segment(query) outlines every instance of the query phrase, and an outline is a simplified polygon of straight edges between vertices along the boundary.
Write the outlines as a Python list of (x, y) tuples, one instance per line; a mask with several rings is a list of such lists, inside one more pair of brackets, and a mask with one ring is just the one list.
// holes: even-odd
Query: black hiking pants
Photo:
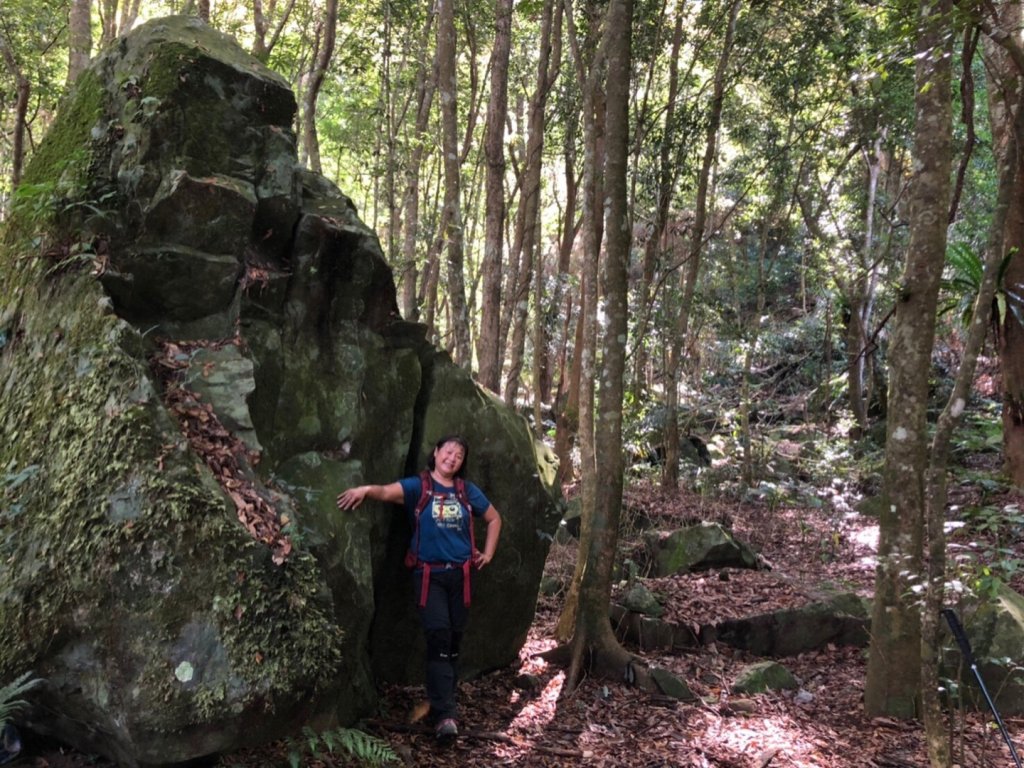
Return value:
[(430, 707), (431, 722), (437, 723), (446, 718), (457, 718), (456, 691), (458, 675), (457, 666), (461, 641), (468, 618), (468, 609), (465, 604), (463, 588), (464, 582), (463, 568), (459, 565), (447, 567), (434, 565), (430, 569), (427, 598), (421, 607), (422, 569), (416, 568), (413, 573), (416, 602), (426, 641), (426, 689)]

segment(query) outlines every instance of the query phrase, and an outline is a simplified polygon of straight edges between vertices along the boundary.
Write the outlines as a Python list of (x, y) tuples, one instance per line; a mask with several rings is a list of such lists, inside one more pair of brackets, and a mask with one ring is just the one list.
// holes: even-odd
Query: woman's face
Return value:
[(462, 446), (457, 442), (453, 441), (449, 441), (434, 450), (435, 468), (442, 474), (448, 476), (453, 476), (461, 467), (465, 457), (465, 452)]

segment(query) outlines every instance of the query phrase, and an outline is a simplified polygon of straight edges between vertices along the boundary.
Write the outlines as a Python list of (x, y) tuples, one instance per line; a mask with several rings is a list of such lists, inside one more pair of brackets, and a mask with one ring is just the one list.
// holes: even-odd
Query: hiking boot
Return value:
[(454, 742), (458, 735), (458, 729), (456, 721), (451, 718), (445, 718), (438, 723), (435, 732), (435, 736), (438, 743), (444, 746), (449, 745)]

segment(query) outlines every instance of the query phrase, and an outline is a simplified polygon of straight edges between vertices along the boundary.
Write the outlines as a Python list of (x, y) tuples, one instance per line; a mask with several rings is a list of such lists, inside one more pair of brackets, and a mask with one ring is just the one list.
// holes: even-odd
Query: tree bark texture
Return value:
[(69, 87), (88, 66), (91, 59), (92, 41), (91, 18), (91, 0), (72, 0), (69, 10), (68, 25), (68, 39), (69, 53), (67, 83)]
[[(928, 477), (926, 541), (928, 586), (922, 619), (921, 670), (923, 716), (930, 763), (934, 768), (944, 768), (952, 763), (940, 696), (939, 665), (943, 638), (939, 619), (945, 592), (946, 539), (944, 529), (948, 496), (948, 461), (953, 433), (962, 421), (974, 379), (977, 361), (991, 326), (993, 301), (998, 285), (998, 273), (1005, 251), (1004, 241), (1008, 212), (1016, 196), (1021, 139), (1024, 135), (1024, 110), (1015, 109), (1013, 126), (1002, 126), (1011, 130), (1004, 143), (995, 145), (998, 168), (998, 191), (985, 252), (983, 278), (975, 302), (952, 392), (937, 422), (932, 440)], [(1015, 46), (1018, 57), (1024, 63), (1024, 49), (1011, 38), (1006, 44)], [(1016, 67), (1013, 62), (1004, 60), (1001, 64)], [(996, 54), (994, 58), (1010, 59)]]
[(566, 687), (575, 687), (584, 657), (595, 673), (637, 683), (633, 658), (615, 639), (608, 616), (614, 555), (617, 543), (623, 489), (622, 414), (625, 373), (626, 336), (628, 327), (628, 284), (627, 269), (631, 236), (627, 178), (629, 122), (628, 118), (632, 0), (610, 0), (605, 28), (607, 57), (606, 102), (606, 149), (603, 165), (607, 195), (605, 260), (602, 272), (602, 290), (606, 321), (602, 336), (603, 355), (599, 366), (600, 380), (590, 379), (590, 386), (600, 385), (594, 432), (597, 470), (591, 508), (584, 508), (584, 526), (589, 532), (581, 546), (581, 556), (586, 562), (581, 574), (577, 616), (572, 644), (572, 661)]
[(490, 99), (487, 113), (484, 152), (486, 160), (484, 252), (480, 267), (482, 288), (481, 295), (480, 327), (477, 340), (478, 382), (496, 393), (500, 390), (502, 351), (499, 341), (504, 230), (506, 216), (505, 183), (506, 165), (504, 147), (505, 126), (508, 113), (508, 69), (511, 45), (512, 0), (495, 0), (495, 36), (491, 59), (490, 86)]
[(468, 309), (466, 299), (464, 267), (464, 238), (461, 202), (460, 158), (457, 136), (456, 39), (453, 0), (437, 0), (437, 15), (438, 90), (442, 117), (442, 145), (444, 176), (444, 199), (441, 234), (446, 244), (448, 297), (451, 311), (451, 330), (454, 336), (455, 363), (468, 369), (471, 364)]
[(316, 113), (319, 94), (334, 53), (338, 11), (338, 0), (327, 0), (325, 15), (318, 34), (318, 44), (314, 67), (309, 77), (303, 99), (303, 141), (308, 167), (317, 174), (322, 172), (319, 143), (316, 127)]
[[(580, 351), (579, 396), (578, 411), (582, 521), (580, 535), (580, 553), (589, 552), (596, 495), (597, 468), (594, 424), (595, 362), (597, 351), (597, 334), (598, 269), (603, 228), (600, 213), (600, 174), (596, 166), (603, 156), (603, 113), (599, 121), (596, 108), (597, 93), (604, 86), (600, 77), (604, 65), (596, 49), (601, 20), (593, 0), (587, 2), (584, 11), (589, 17), (586, 40), (578, 38), (571, 0), (565, 0), (565, 17), (573, 64), (582, 90), (582, 116), (584, 149), (582, 183), (582, 235), (583, 249), (581, 270), (579, 347)], [(572, 637), (576, 630), (581, 587), (588, 559), (581, 554), (577, 559), (573, 581), (566, 598), (556, 631), (558, 638)], [(574, 654), (567, 677), (574, 685), (580, 673), (580, 655)]]
[(679, 59), (683, 36), (684, 13), (679, 8), (674, 26), (669, 64), (669, 75), (667, 103), (661, 144), (659, 150), (658, 173), (659, 177), (655, 216), (645, 243), (640, 291), (640, 316), (636, 332), (633, 393), (640, 400), (644, 399), (647, 386), (647, 374), (648, 360), (647, 335), (653, 303), (652, 298), (653, 285), (660, 254), (665, 242), (664, 234), (668, 220), (671, 201), (681, 163), (672, 162), (672, 149), (676, 140), (676, 102), (679, 96)]
[(909, 206), (910, 240), (898, 298), (890, 351), (891, 372), (883, 492), (874, 605), (872, 610), (871, 645), (865, 691), (865, 709), (869, 716), (915, 717), (919, 712), (921, 645), (921, 590), (924, 586), (922, 558), (928, 447), (927, 404), (938, 292), (945, 256), (952, 162), (951, 37), (949, 26), (952, 0), (922, 0), (920, 4), (915, 82), (914, 173), (911, 183)]
[(11, 190), (15, 189), (19, 186), (23, 172), (25, 155), (25, 139), (27, 128), (27, 116), (31, 91), (31, 83), (25, 75), (8, 41), (4, 35), (0, 34), (0, 54), (9, 73), (15, 83), (16, 95), (13, 131), (12, 129)]
[[(1004, 236), (1004, 253), (1012, 253), (1003, 276), (1003, 290), (1008, 308), (999, 320), (998, 345), (1002, 383), (1003, 407), (1002, 411), (1004, 468), (1011, 483), (1018, 488), (1024, 488), (1024, 324), (1024, 306), (1020, 298), (1024, 293), (1024, 198), (1020, 192), (1024, 181), (1024, 157), (1018, 152), (1014, 201), (1007, 213)], [(985, 57), (992, 60), (994, 77), (998, 86), (990, 89), (990, 110), (994, 142), (999, 154), (1006, 154), (1008, 145), (1020, 139), (1012, 132), (1015, 115), (1024, 105), (1024, 77), (1007, 46), (1016, 45), (1022, 20), (1022, 11), (1020, 2), (1005, 2), (990, 6), (996, 17), (986, 17), (986, 33), (1006, 51), (1005, 55)], [(991, 104), (992, 98), (1000, 100), (1002, 104)]]
[[(542, 259), (539, 250), (539, 219), (541, 180), (543, 165), (544, 133), (546, 129), (545, 111), (549, 94), (557, 76), (561, 50), (555, 41), (552, 30), (555, 19), (552, 1), (545, 6), (541, 30), (540, 55), (536, 72), (535, 89), (530, 99), (527, 120), (527, 143), (522, 176), (522, 191), (517, 214), (512, 257), (520, 264), (513, 297), (506, 304), (510, 315), (508, 325), (512, 330), (512, 339), (509, 349), (510, 365), (505, 387), (507, 404), (513, 405), (517, 396), (525, 345), (530, 289), (536, 275), (542, 274)], [(535, 346), (534, 355), (543, 354), (542, 350)], [(541, 313), (540, 306), (535, 303), (535, 313)]]
[(426, 144), (426, 132), (437, 82), (437, 65), (436, 50), (429, 66), (426, 54), (434, 20), (434, 13), (428, 13), (419, 49), (421, 64), (417, 67), (415, 95), (417, 109), (409, 159), (405, 172), (404, 209), (404, 223), (401, 256), (401, 304), (403, 315), (407, 320), (415, 321), (420, 316), (417, 301), (417, 244), (421, 230), (419, 219), (420, 185), (420, 176)]
[(675, 491), (678, 483), (680, 448), (678, 422), (678, 389), (682, 366), (682, 355), (686, 344), (695, 291), (700, 271), (709, 204), (708, 200), (712, 168), (715, 160), (729, 64), (741, 0), (732, 0), (721, 54), (716, 66), (704, 153), (697, 186), (694, 221), (690, 240), (686, 269), (681, 271), (683, 299), (677, 326), (669, 344), (666, 372), (666, 398), (664, 434), (665, 442), (665, 459), (662, 469), (662, 486), (664, 490)]

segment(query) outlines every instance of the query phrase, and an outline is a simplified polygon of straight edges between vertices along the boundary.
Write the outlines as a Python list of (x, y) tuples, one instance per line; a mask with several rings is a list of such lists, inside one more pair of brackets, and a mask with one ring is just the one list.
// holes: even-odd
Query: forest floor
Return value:
[[(740, 668), (760, 659), (718, 644), (667, 654), (642, 654), (648, 662), (668, 669), (684, 680), (698, 697), (696, 704), (656, 698), (617, 682), (588, 678), (572, 693), (563, 692), (564, 671), (536, 656), (556, 646), (551, 634), (561, 608), (561, 597), (540, 597), (536, 617), (518, 665), (461, 684), (462, 734), (455, 745), (441, 749), (425, 727), (406, 725), (405, 715), (422, 696), (420, 688), (394, 687), (382, 691), (384, 718), (361, 725), (365, 730), (387, 741), (407, 766), (436, 767), (537, 766), (771, 768), (925, 768), (928, 764), (920, 722), (865, 717), (862, 702), (866, 665), (864, 648), (831, 647), (780, 660), (800, 680), (800, 690), (733, 697), (729, 686)], [(651, 588), (666, 601), (666, 620), (698, 625), (811, 602), (820, 584), (838, 585), (868, 597), (873, 583), (877, 522), (852, 512), (843, 514), (712, 501), (686, 493), (667, 499), (651, 486), (636, 483), (627, 491), (625, 513), (628, 520), (640, 512), (666, 527), (679, 520), (710, 519), (730, 521), (735, 534), (758, 550), (770, 564), (772, 570), (709, 572), (659, 579)], [(955, 765), (964, 768), (1013, 766), (1012, 758), (988, 712), (953, 712), (949, 724)], [(256, 750), (225, 756), (216, 764), (225, 768), (287, 766), (297, 742), (279, 742)], [(39, 768), (81, 768), (105, 763), (52, 749), (17, 764)], [(546, 572), (568, 580), (575, 563), (576, 543), (553, 544)], [(335, 755), (314, 755), (305, 749), (298, 764), (314, 768), (356, 765)], [(1019, 751), (1024, 751), (1024, 718), (1003, 717)], [(1024, 542), (1019, 537), (1008, 545), (1024, 559)], [(526, 690), (520, 685), (525, 673), (537, 684)], [(1011, 581), (1020, 592), (1024, 587), (1024, 573)], [(630, 544), (628, 526), (623, 545)]]

